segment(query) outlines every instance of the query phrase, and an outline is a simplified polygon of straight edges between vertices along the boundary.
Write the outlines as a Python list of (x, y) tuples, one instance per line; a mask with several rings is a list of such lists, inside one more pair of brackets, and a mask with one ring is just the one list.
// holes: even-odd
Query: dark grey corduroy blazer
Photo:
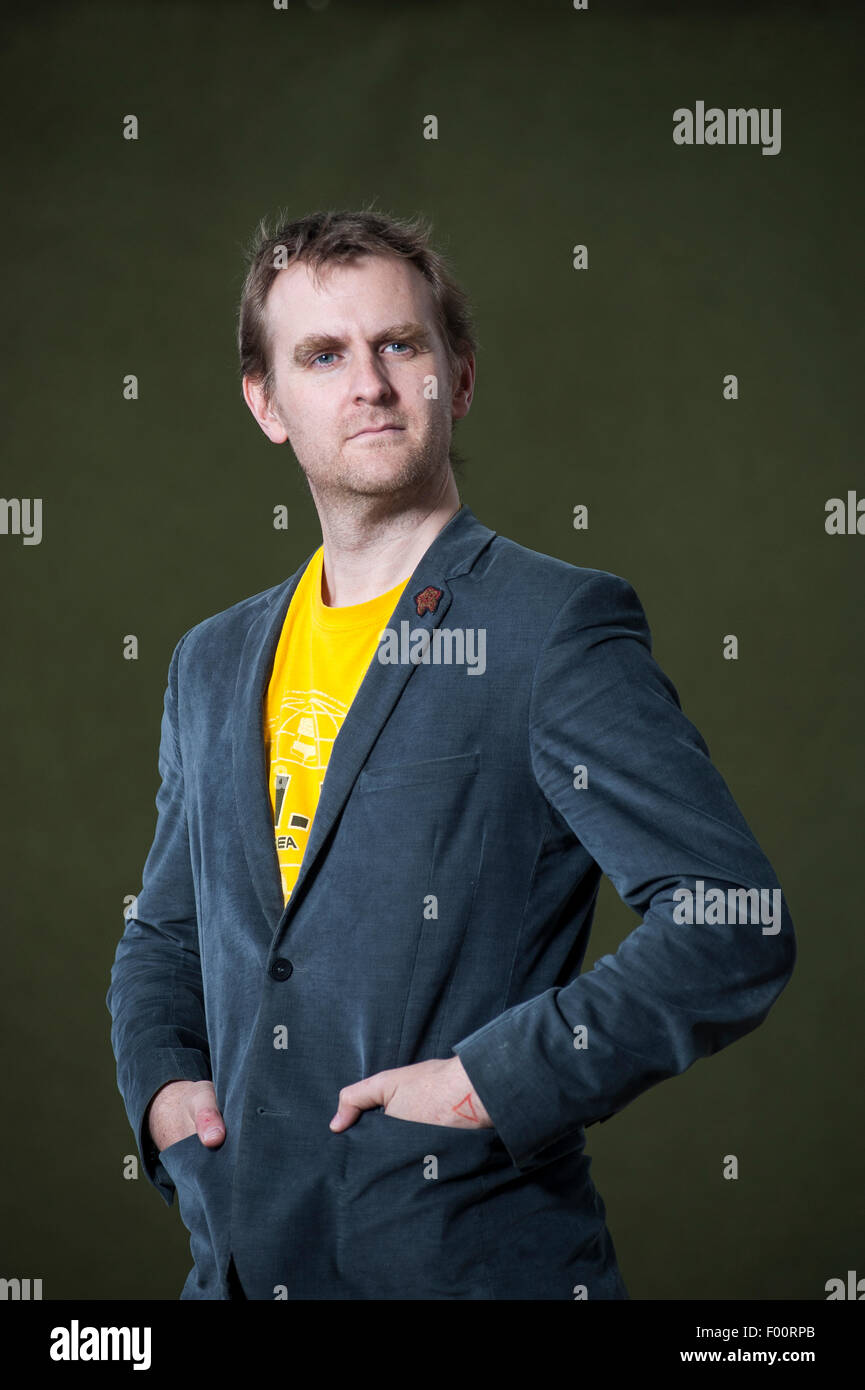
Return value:
[[(283, 901), (264, 763), (262, 701), (287, 607), (309, 557), (291, 578), (196, 625), (177, 644), (169, 667), (159, 758), (158, 821), (137, 901), (118, 946), (108, 996), (119, 1085), (148, 1176), (170, 1205), (176, 1187), (194, 1261), (181, 1298), (231, 1299), (235, 1274), (253, 1299), (555, 1299), (627, 1297), (584, 1145), (584, 1127), (613, 1115), (642, 1092), (746, 1034), (761, 1022), (791, 975), (796, 955), (793, 925), (777, 879), (652, 652), (641, 602), (625, 579), (533, 552), (487, 529), (464, 504), (419, 561), (389, 621), (395, 633), (440, 629), (450, 637), (418, 663), (372, 661), (334, 744), (304, 861), (288, 906)], [(340, 1088), (376, 1072), (458, 1053), (495, 1126), (477, 1131), (404, 1121), (372, 1109), (342, 1134), (329, 1131)], [(226, 1143), (211, 1151), (194, 1134), (157, 1155), (143, 1122), (148, 1101), (168, 1079), (212, 1079), (226, 1123)], [(641, 919), (618, 949), (580, 976), (602, 871)], [(735, 888), (777, 892), (777, 922), (677, 920), (678, 889), (731, 901)], [(476, 664), (432, 660), (471, 631)]]

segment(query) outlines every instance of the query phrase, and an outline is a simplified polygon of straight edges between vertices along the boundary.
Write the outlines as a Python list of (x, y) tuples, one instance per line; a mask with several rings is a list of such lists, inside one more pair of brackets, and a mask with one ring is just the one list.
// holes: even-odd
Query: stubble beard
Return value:
[[(357, 506), (367, 511), (369, 502), (376, 498), (386, 501), (415, 499), (436, 491), (448, 469), (449, 438), (446, 432), (437, 430), (428, 434), (424, 440), (406, 449), (404, 444), (347, 441), (337, 458), (316, 459), (315, 464), (304, 463), (293, 440), (289, 441), (315, 501), (321, 500), (330, 508), (353, 510)], [(368, 469), (362, 457), (355, 462), (349, 455), (353, 448), (358, 456), (365, 452), (381, 456), (382, 461)], [(389, 462), (386, 456), (390, 453), (400, 455)]]

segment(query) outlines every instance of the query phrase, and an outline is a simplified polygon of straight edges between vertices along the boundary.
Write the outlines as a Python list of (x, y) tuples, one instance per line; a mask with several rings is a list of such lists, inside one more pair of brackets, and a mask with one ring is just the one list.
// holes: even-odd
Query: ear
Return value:
[(459, 372), (454, 381), (452, 396), (452, 416), (454, 420), (463, 418), (468, 414), (473, 396), (476, 372), (476, 364), (474, 354), (470, 353), (460, 359), (460, 367)]
[(271, 404), (266, 401), (262, 382), (258, 379), (244, 376), (242, 384), (243, 396), (248, 406), (262, 430), (272, 442), (279, 444), (285, 443), (288, 438), (288, 433)]

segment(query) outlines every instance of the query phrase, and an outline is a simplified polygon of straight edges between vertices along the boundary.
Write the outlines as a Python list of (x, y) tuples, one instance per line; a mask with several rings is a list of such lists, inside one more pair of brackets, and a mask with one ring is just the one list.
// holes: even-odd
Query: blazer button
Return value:
[(270, 967), (269, 973), (274, 980), (283, 981), (289, 978), (293, 971), (293, 966), (290, 960), (283, 958), (278, 958), (273, 961)]

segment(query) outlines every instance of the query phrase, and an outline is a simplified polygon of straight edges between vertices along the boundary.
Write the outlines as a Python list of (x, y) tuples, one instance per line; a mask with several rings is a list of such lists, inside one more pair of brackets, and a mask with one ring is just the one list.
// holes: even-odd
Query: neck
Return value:
[(410, 499), (353, 497), (347, 504), (332, 505), (329, 499), (314, 498), (321, 525), (323, 542), (322, 599), (327, 606), (338, 607), (359, 604), (378, 597), (408, 577), (439, 533), (457, 512), (461, 503), (450, 468), (434, 494)]

